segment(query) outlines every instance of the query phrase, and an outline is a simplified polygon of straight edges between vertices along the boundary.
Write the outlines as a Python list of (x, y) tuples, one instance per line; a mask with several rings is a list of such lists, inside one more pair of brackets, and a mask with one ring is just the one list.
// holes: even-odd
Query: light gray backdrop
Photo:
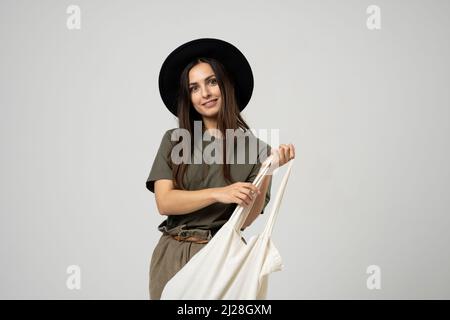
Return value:
[[(273, 237), (284, 260), (284, 270), (270, 276), (269, 299), (343, 299), (450, 298), (449, 217), (449, 74), (450, 38), (449, 1), (172, 1), (24, 1), (0, 0), (1, 207), (0, 264), (0, 298), (73, 299), (147, 299), (149, 258), (160, 234), (155, 227), (164, 219), (157, 213), (154, 195), (145, 189), (145, 182), (163, 133), (177, 124), (160, 99), (157, 81), (160, 66), (167, 55), (180, 44), (199, 37), (221, 38), (234, 44), (246, 55), (254, 71), (255, 87), (252, 99), (243, 114), (253, 129), (280, 129), (280, 143), (295, 143), (297, 156)], [(66, 285), (68, 265), (81, 267), (81, 290), (69, 290)], [(381, 289), (369, 290), (366, 284), (369, 265), (378, 265), (381, 271)], [(370, 4), (381, 8), (381, 30), (369, 30), (366, 24)], [(81, 30), (69, 30), (66, 25), (70, 4), (81, 8)], [(250, 234), (258, 232), (265, 221), (263, 217), (245, 232)], [(279, 185), (279, 174), (272, 188)]]

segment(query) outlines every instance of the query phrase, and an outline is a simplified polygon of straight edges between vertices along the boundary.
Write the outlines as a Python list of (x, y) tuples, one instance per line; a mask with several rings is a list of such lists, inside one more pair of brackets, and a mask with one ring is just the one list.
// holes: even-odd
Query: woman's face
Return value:
[(207, 63), (199, 63), (192, 68), (189, 72), (189, 89), (192, 103), (196, 111), (204, 117), (215, 118), (221, 108), (222, 102), (220, 89), (216, 78), (211, 66)]

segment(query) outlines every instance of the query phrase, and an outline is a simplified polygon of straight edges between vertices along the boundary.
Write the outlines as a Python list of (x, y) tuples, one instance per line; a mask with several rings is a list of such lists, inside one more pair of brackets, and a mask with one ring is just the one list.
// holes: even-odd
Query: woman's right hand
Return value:
[(254, 198), (256, 198), (260, 193), (259, 189), (254, 185), (248, 182), (237, 182), (230, 185), (224, 187), (214, 188), (213, 196), (216, 202), (227, 203), (235, 203), (242, 206), (247, 206), (251, 204)]

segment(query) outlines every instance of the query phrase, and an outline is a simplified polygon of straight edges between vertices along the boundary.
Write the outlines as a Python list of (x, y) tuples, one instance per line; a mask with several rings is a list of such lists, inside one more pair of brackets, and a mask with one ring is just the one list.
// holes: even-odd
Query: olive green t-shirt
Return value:
[[(169, 215), (166, 220), (162, 222), (158, 229), (163, 232), (176, 227), (180, 227), (183, 229), (203, 229), (218, 230), (222, 225), (226, 223), (237, 206), (235, 203), (227, 204), (217, 202), (193, 212), (187, 214), (175, 215)], [(237, 143), (234, 147), (234, 162), (230, 164), (230, 174), (233, 182), (253, 182), (257, 175), (262, 163), (270, 153), (271, 147), (266, 143), (250, 133), (245, 139), (245, 145)], [(183, 181), (186, 190), (197, 190), (209, 188), (222, 187), (230, 184), (224, 179), (222, 168), (223, 164), (216, 163), (206, 164), (202, 157), (202, 164), (190, 163), (187, 168)], [(147, 189), (154, 193), (154, 182), (160, 179), (173, 179), (171, 164), (171, 154), (172, 146), (178, 143), (178, 141), (171, 141), (171, 137), (172, 133), (176, 128), (166, 131), (163, 137), (149, 174), (146, 184)], [(200, 144), (204, 148), (199, 152), (204, 152), (205, 148), (215, 139), (213, 137), (210, 141), (201, 140), (193, 147), (201, 149)], [(262, 214), (270, 199), (270, 191), (272, 182), (270, 182), (265, 198), (265, 202), (261, 214)], [(245, 147), (245, 159), (243, 164), (242, 158), (238, 161), (237, 154)], [(255, 147), (256, 145), (257, 149), (253, 149), (252, 154), (257, 156), (257, 159), (250, 160), (249, 150)], [(194, 156), (190, 159), (194, 162)]]

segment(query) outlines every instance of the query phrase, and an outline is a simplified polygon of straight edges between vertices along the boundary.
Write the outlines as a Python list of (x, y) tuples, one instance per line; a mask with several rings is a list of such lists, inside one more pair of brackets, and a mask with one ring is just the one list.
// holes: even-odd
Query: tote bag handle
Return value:
[[(279, 211), (284, 192), (290, 175), (291, 169), (294, 159), (291, 159), (288, 163), (288, 168), (283, 178), (280, 186), (277, 193), (274, 205), (271, 212), (265, 227), (263, 234), (270, 235), (273, 229), (274, 224)], [(244, 207), (239, 205), (233, 214), (230, 218), (228, 223), (234, 227), (236, 231), (240, 231), (240, 230), (253, 206), (249, 207)], [(257, 176), (254, 180), (253, 183), (256, 187), (260, 186), (264, 177), (271, 167), (276, 164), (274, 155), (270, 155), (263, 164)]]
[(262, 235), (270, 236), (272, 233), (273, 227), (277, 218), (281, 204), (283, 196), (284, 195), (288, 180), (289, 179), (294, 159), (291, 159), (288, 164), (288, 166), (287, 170), (284, 175), (280, 186), (276, 195), (275, 202), (272, 208), (272, 210), (269, 217)]

